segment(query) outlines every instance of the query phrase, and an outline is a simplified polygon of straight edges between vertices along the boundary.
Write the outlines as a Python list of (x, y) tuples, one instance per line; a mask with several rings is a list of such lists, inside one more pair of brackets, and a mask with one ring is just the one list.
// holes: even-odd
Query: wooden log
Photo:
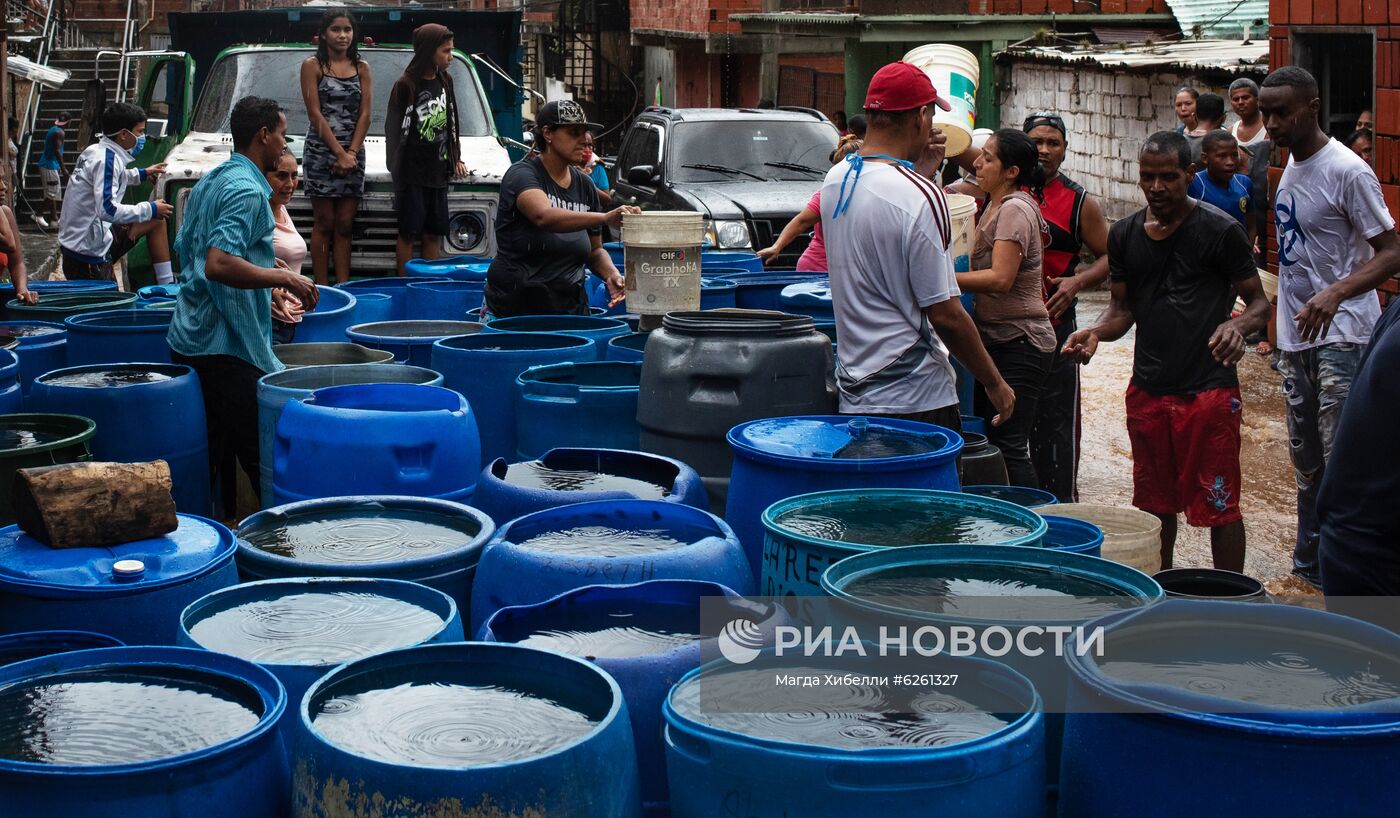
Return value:
[(18, 525), (29, 535), (53, 548), (102, 547), (161, 536), (177, 529), (176, 507), (171, 492), (172, 481), (168, 463), (159, 460), (142, 463), (89, 462), (19, 469), (14, 486), (14, 508)]

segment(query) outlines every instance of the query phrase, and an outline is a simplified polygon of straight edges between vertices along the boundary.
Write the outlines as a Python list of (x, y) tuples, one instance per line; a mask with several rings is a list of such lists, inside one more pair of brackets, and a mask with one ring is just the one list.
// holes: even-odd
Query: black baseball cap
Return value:
[(540, 127), (564, 127), (581, 125), (594, 132), (603, 131), (603, 125), (588, 121), (587, 116), (582, 107), (576, 102), (572, 100), (557, 100), (546, 103), (538, 112), (536, 118), (536, 125)]

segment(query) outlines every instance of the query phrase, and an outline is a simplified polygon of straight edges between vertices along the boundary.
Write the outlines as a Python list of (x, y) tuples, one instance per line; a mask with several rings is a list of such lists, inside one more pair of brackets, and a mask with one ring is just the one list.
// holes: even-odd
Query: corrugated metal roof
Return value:
[(1216, 38), (1241, 37), (1244, 26), (1258, 19), (1263, 22), (1253, 26), (1252, 36), (1262, 38), (1266, 36), (1269, 14), (1269, 0), (1166, 0), (1176, 19), (1184, 36), (1195, 36), (1195, 26), (1201, 25), (1201, 36)]
[(1268, 45), (1266, 40), (1244, 43), (1234, 40), (1195, 40), (1161, 44), (1130, 46), (1117, 45), (1092, 48), (1019, 47), (1002, 51), (1000, 55), (1068, 64), (1091, 63), (1103, 66), (1141, 69), (1178, 67), (1196, 69), (1213, 69), (1238, 72), (1266, 73)]
[(1178, 33), (1174, 30), (1158, 29), (1090, 27), (1090, 30), (1099, 43), (1142, 43), (1148, 41), (1161, 41), (1167, 38), (1176, 39)]
[(816, 12), (808, 11), (790, 11), (788, 12), (764, 12), (733, 14), (729, 15), (729, 19), (739, 22), (749, 21), (756, 22), (781, 23), (791, 23), (817, 25), (836, 25), (855, 22), (859, 15), (852, 13)]

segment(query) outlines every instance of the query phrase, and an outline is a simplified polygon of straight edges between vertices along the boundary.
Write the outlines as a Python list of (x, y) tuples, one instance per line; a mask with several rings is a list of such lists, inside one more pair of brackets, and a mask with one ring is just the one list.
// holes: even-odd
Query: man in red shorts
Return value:
[[(1239, 507), (1241, 403), (1235, 367), (1245, 351), (1245, 338), (1265, 326), (1270, 306), (1258, 278), (1249, 240), (1238, 221), (1211, 205), (1188, 197), (1191, 157), (1188, 141), (1178, 133), (1160, 132), (1147, 139), (1140, 154), (1139, 184), (1149, 206), (1111, 226), (1108, 243), (1112, 302), (1092, 327), (1072, 333), (1062, 351), (1071, 360), (1087, 364), (1100, 342), (1120, 339), (1136, 324), (1133, 375), (1126, 395), (1127, 421), (1134, 464), (1134, 506), (1160, 517), (1162, 568), (1171, 568), (1179, 513), (1184, 511), (1188, 525), (1210, 527), (1214, 567), (1242, 572), (1244, 568), (1245, 532)], [(1240, 317), (1230, 318), (1237, 294), (1247, 305)]]

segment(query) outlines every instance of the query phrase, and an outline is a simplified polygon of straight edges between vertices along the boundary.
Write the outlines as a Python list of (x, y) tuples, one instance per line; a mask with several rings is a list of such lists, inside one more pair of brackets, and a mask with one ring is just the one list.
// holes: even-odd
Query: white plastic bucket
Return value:
[(953, 259), (955, 272), (967, 272), (971, 271), (970, 256), (974, 243), (977, 202), (974, 197), (962, 194), (947, 194), (952, 235), (950, 252)]
[(977, 56), (962, 47), (945, 44), (929, 44), (913, 49), (904, 56), (903, 60), (912, 64), (927, 74), (940, 95), (950, 102), (952, 110), (946, 112), (936, 108), (933, 124), (947, 135), (947, 152), (950, 157), (963, 153), (970, 147), (975, 123), (976, 95), (980, 77), (980, 66)]
[(670, 312), (699, 310), (701, 291), (701, 248), (705, 231), (702, 213), (697, 212), (675, 211), (650, 211), (637, 214), (623, 215), (622, 234), (628, 310), (639, 315), (663, 315)]
[(1079, 503), (1054, 505), (1054, 516), (1068, 517), (1091, 523), (1101, 528), (1105, 537), (1100, 551), (1102, 557), (1137, 569), (1149, 575), (1157, 573), (1161, 564), (1160, 540), (1161, 522), (1155, 515), (1133, 508)]

